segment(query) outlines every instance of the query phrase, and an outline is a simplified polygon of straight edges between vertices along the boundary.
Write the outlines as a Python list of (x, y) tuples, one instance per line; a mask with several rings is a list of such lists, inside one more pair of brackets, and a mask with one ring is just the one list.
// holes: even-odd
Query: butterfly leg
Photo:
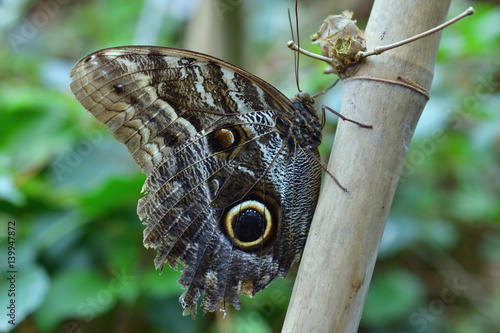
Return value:
[(325, 117), (325, 109), (331, 112), (336, 115), (340, 118), (345, 121), (348, 121), (358, 125), (359, 126), (365, 128), (373, 128), (373, 126), (360, 123), (351, 119), (345, 117), (331, 108), (325, 105), (322, 105), (321, 110), (322, 108), (322, 112), (323, 120), (322, 125), (324, 125)]
[(342, 186), (335, 176), (328, 170), (327, 165), (312, 152), (311, 149), (314, 146), (309, 145), (305, 147), (308, 152), (325, 171), (335, 182), (339, 187), (339, 188), (343, 190), (344, 192), (349, 193), (349, 192), (346, 187)]

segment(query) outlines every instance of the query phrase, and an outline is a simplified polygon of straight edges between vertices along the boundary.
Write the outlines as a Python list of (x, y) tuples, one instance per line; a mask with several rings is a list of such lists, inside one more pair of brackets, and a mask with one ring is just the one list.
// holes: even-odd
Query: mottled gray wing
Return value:
[(125, 144), (135, 161), (147, 175), (178, 145), (190, 140), (198, 133), (219, 118), (221, 114), (247, 113), (257, 110), (273, 110), (277, 112), (289, 110), (293, 107), (290, 101), (276, 89), (259, 78), (223, 61), (198, 53), (171, 48), (131, 46), (125, 46), (97, 51), (79, 61), (71, 72), (71, 88), (79, 102), (101, 122), (105, 124), (117, 140)]
[(187, 290), (179, 299), (187, 314), (196, 315), (196, 303), (202, 292), (204, 311), (214, 311), (222, 302), (240, 308), (239, 294), (253, 295), (266, 286), (276, 276), (284, 276), (301, 253), (317, 199), (321, 174), (320, 166), (296, 141), (289, 132), (278, 130), (277, 119), (285, 129), (294, 117), (292, 103), (274, 88), (260, 79), (223, 61), (201, 54), (169, 48), (147, 47), (123, 47), (101, 50), (86, 57), (76, 64), (71, 73), (71, 88), (80, 103), (108, 128), (117, 140), (124, 143), (137, 164), (148, 177), (142, 190), (148, 194), (139, 201), (138, 214), (147, 226), (144, 232), (144, 246), (157, 248), (156, 267), (161, 268), (165, 262), (175, 269), (180, 262), (183, 266), (180, 282)]

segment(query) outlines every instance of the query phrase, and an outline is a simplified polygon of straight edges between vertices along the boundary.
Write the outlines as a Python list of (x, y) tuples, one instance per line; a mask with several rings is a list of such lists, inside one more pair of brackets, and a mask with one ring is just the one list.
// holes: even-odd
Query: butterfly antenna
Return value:
[[(295, 5), (295, 15), (296, 19), (297, 39), (297, 45), (300, 49), (300, 41), (298, 23), (299, 23), (298, 16), (298, 0), (296, 0)], [(296, 82), (297, 88), (299, 92), (301, 91), (299, 85), (299, 61), (300, 57), (298, 53), (296, 59), (296, 67), (295, 72), (296, 70)]]
[[(291, 17), (290, 10), (290, 8), (288, 8), (288, 16), (291, 33), (292, 39), (294, 42), (295, 40), (293, 28)], [(295, 52), (294, 53), (295, 55)]]
[[(298, 63), (297, 59), (298, 55), (294, 52), (294, 68), (296, 80), (297, 88), (300, 92), (300, 89), (298, 83)], [(292, 21), (290, 12), (290, 8), (288, 8), (288, 16), (290, 28), (292, 39), (295, 43), (295, 39)]]

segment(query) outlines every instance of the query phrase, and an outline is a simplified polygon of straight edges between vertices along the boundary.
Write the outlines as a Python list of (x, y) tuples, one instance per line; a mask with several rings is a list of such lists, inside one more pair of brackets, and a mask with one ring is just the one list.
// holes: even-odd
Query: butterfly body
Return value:
[(115, 138), (124, 144), (147, 178), (142, 190), (146, 195), (138, 201), (138, 214), (145, 226), (143, 245), (157, 249), (155, 267), (162, 268), (165, 263), (175, 269), (179, 263), (183, 266), (179, 283), (187, 289), (179, 300), (186, 314), (196, 315), (196, 303), (203, 292), (203, 311), (214, 311), (222, 303), (240, 307), (239, 294), (253, 295), (267, 286), (275, 276), (285, 276), (293, 262), (298, 260), (303, 249), (319, 193), (321, 170), (317, 148), (321, 142), (321, 124), (314, 108), (314, 102), (308, 94), (300, 93), (290, 100), (265, 81), (226, 62), (203, 54), (177, 49), (146, 46), (132, 46), (105, 49), (89, 55), (76, 64), (71, 73), (71, 88), (80, 103), (108, 128)]

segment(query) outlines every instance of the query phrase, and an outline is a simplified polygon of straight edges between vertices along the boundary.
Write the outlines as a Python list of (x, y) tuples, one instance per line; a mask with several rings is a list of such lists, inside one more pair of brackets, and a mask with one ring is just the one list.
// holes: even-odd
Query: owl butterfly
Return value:
[(185, 314), (196, 316), (197, 301), (203, 293), (203, 312), (214, 311), (221, 305), (231, 304), (240, 309), (239, 294), (254, 295), (268, 285), (274, 277), (286, 275), (293, 263), (299, 259), (304, 246), (319, 194), (322, 169), (317, 148), (321, 142), (321, 124), (309, 93), (300, 93), (290, 100), (265, 81), (231, 64), (207, 55), (179, 49), (147, 46), (126, 46), (97, 51), (81, 59), (71, 71), (71, 88), (78, 101), (100, 121), (105, 124), (116, 139), (124, 144), (147, 178), (141, 191), (146, 194), (139, 200), (137, 212), (145, 227), (143, 245), (157, 249), (154, 267), (162, 269), (165, 263), (175, 269), (182, 263), (182, 273), (178, 282), (186, 289), (179, 299)]

